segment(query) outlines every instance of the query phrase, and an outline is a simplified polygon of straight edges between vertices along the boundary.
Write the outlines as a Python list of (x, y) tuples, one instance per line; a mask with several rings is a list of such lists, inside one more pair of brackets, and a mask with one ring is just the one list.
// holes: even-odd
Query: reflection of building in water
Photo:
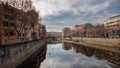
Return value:
[(44, 46), (42, 51), (41, 49), (36, 52), (30, 57), (25, 61), (23, 62), (25, 63), (23, 63), (16, 68), (39, 68), (40, 67), (42, 62), (46, 59), (46, 56), (47, 46)]
[(63, 43), (62, 46), (63, 49), (66, 50), (71, 50), (72, 48), (72, 44), (67, 43)]
[[(73, 44), (72, 47), (74, 52), (77, 53), (81, 53), (87, 56), (93, 56), (94, 55), (97, 59), (101, 60), (99, 59), (105, 59), (108, 63), (109, 64), (115, 67), (119, 68), (120, 66), (120, 49), (118, 48), (113, 48), (113, 50), (111, 51), (104, 50), (90, 47), (85, 46), (81, 45)], [(66, 47), (65, 45), (63, 46)], [(64, 43), (66, 44), (68, 43)], [(70, 43), (69, 42), (69, 44), (70, 44)]]
[(104, 51), (104, 56), (108, 63), (113, 66), (119, 68), (120, 66), (120, 53), (110, 52), (106, 51), (105, 53)]
[(74, 47), (73, 45), (73, 50), (76, 54), (77, 53), (81, 52), (79, 48), (76, 46)]
[(92, 56), (93, 54), (93, 50), (90, 50), (90, 49), (83, 46), (73, 44), (76, 46), (73, 46), (73, 51), (76, 53), (81, 53), (87, 56)]

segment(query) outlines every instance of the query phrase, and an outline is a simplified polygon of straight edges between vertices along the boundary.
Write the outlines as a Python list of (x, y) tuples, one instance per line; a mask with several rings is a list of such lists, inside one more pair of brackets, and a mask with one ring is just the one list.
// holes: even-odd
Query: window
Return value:
[(13, 30), (9, 31), (11, 30), (5, 29), (4, 31), (4, 35), (7, 36), (14, 36), (15, 35)]
[(10, 24), (6, 21), (3, 21), (3, 25), (4, 27), (8, 27), (9, 25)]
[(10, 31), (9, 34), (9, 36), (14, 36), (14, 34), (15, 36), (14, 31)]
[(5, 36), (9, 36), (9, 31), (10, 30), (6, 29), (4, 31)]
[(16, 27), (15, 23), (10, 23), (11, 28), (12, 27)]
[(9, 13), (13, 13), (13, 9), (9, 8), (8, 7), (7, 5), (5, 8), (4, 6), (4, 12)]
[(15, 20), (14, 17), (10, 16), (11, 15), (4, 14), (4, 18), (7, 19), (11, 20)]

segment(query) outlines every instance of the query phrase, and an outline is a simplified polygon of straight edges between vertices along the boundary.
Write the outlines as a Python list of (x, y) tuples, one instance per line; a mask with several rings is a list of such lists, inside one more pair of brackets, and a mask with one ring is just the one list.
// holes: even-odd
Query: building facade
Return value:
[(74, 28), (75, 31), (81, 31), (86, 29), (90, 29), (94, 26), (92, 24), (88, 23), (80, 25), (75, 25)]
[(37, 39), (40, 39), (40, 29), (43, 29), (44, 32), (43, 33), (45, 34), (44, 37), (45, 35), (46, 37), (45, 31), (46, 29), (44, 25), (44, 28), (41, 28), (41, 25), (37, 22), (39, 22), (39, 16), (38, 12), (37, 12), (33, 9), (32, 9), (28, 11), (24, 11), (19, 9), (12, 6), (7, 3), (1, 3), (0, 6), (0, 45), (5, 44), (10, 44), (24, 42)]
[(94, 26), (92, 24), (88, 23), (80, 25), (75, 25), (73, 29), (73, 36), (75, 36), (86, 37), (86, 31), (92, 28)]
[(65, 27), (67, 28), (62, 29), (62, 37), (66, 38), (69, 37), (67, 38), (71, 37), (72, 33), (71, 28)]
[(114, 38), (112, 37), (120, 38), (120, 15), (116, 15), (118, 16), (114, 16), (109, 18), (104, 21), (104, 26), (106, 30), (105, 36), (106, 35), (107, 37)]
[(47, 33), (46, 26), (45, 25), (41, 25), (40, 30), (40, 38), (42, 39), (46, 39)]
[[(11, 44), (11, 43), (15, 43), (16, 42), (16, 32), (15, 32), (15, 17), (14, 16), (17, 15), (14, 13), (15, 11), (12, 11), (13, 10), (15, 9), (13, 7), (8, 6), (7, 4), (4, 5), (4, 4), (0, 4), (0, 44), (7, 44), (10, 43)], [(9, 9), (8, 9), (9, 8)], [(11, 11), (12, 11), (12, 12)]]

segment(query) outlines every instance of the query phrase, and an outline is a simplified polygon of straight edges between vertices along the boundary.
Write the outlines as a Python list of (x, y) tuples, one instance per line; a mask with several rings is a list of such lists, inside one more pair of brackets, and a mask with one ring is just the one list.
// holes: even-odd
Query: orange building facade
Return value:
[(11, 11), (15, 9), (14, 8), (6, 5), (0, 4), (0, 44), (6, 44), (10, 43), (8, 44), (15, 43), (16, 42), (16, 38), (15, 25), (15, 16), (14, 18), (15, 15), (14, 11)]
[[(39, 16), (38, 12), (37, 12), (33, 9), (30, 10), (25, 12), (26, 11), (21, 10), (9, 5), (6, 3), (7, 4), (2, 3), (1, 5), (0, 3), (0, 45), (10, 44), (24, 42), (33, 40), (40, 39), (40, 35), (41, 35), (40, 33), (44, 32), (43, 33), (42, 35), (45, 36), (46, 34), (45, 35), (46, 31), (46, 27), (42, 28), (41, 25), (42, 24), (37, 23), (39, 22)], [(42, 32), (40, 30), (42, 29)]]

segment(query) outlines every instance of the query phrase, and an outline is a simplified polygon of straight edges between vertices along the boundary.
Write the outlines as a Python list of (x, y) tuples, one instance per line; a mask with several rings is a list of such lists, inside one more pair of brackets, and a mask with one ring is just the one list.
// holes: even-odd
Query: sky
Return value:
[(93, 23), (91, 24), (102, 23), (100, 24), (104, 23), (105, 19), (106, 19), (113, 16), (120, 15), (120, 0), (33, 0), (33, 4), (36, 8), (36, 10), (39, 10), (40, 14), (42, 18), (42, 19), (41, 23), (45, 25), (46, 25), (48, 33), (50, 31), (52, 31), (61, 32), (62, 28), (67, 27), (73, 27), (74, 25), (78, 25), (86, 23)]

